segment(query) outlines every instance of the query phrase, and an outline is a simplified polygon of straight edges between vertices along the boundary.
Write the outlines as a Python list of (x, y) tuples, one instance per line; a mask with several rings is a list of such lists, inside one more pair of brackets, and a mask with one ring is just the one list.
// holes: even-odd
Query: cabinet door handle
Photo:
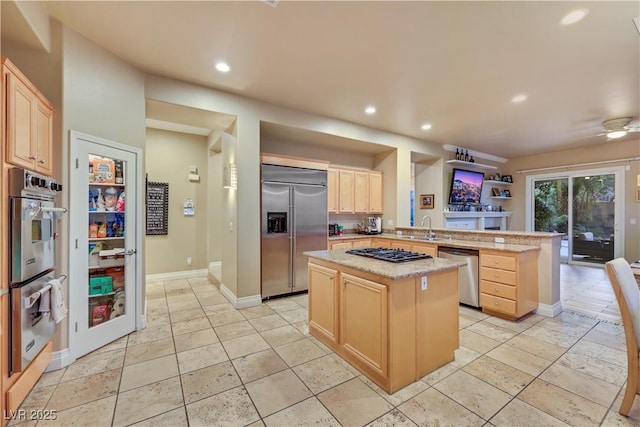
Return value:
[(38, 163), (43, 164), (46, 162), (43, 160), (39, 160)]
[(30, 155), (29, 160), (36, 160), (36, 156), (31, 156)]

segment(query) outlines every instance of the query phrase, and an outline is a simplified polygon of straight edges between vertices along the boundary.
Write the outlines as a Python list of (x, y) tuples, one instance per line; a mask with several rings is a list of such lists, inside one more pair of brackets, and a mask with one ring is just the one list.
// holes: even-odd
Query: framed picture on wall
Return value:
[(434, 194), (422, 194), (424, 195), (420, 195), (420, 209), (433, 209), (434, 207)]

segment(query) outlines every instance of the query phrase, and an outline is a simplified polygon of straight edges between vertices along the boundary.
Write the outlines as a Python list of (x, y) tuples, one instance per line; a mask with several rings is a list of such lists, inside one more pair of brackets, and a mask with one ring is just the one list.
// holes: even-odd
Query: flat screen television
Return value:
[(449, 199), (449, 204), (480, 204), (482, 188), (484, 179), (484, 174), (485, 173), (454, 168), (453, 171)]

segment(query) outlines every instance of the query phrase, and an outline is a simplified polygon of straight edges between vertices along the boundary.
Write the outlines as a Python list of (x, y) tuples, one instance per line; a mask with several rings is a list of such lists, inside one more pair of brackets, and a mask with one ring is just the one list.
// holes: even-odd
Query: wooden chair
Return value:
[(628, 262), (623, 258), (617, 258), (606, 263), (605, 267), (617, 299), (621, 314), (625, 333), (628, 361), (628, 371), (627, 384), (622, 403), (619, 410), (620, 414), (628, 416), (636, 394), (640, 393), (640, 352), (639, 348), (640, 340), (640, 290)]

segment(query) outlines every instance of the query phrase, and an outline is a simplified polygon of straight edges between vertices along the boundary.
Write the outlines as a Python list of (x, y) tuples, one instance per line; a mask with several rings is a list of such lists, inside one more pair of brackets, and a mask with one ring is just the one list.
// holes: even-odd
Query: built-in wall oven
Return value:
[(11, 317), (9, 367), (11, 373), (22, 371), (47, 343), (55, 333), (55, 322), (51, 321), (48, 311), (43, 308), (41, 297), (49, 297), (47, 287), (50, 281), (55, 278), (56, 246), (55, 224), (57, 219), (66, 212), (65, 208), (57, 207), (55, 203), (56, 195), (63, 187), (53, 179), (21, 168), (12, 168), (9, 172), (9, 249), (10, 259), (9, 264)]

